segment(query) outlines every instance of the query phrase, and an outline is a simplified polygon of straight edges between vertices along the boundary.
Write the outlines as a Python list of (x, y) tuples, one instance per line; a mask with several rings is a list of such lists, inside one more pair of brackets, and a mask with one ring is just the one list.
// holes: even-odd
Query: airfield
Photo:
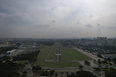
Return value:
[(87, 52), (80, 50), (82, 49), (78, 49), (75, 47), (66, 47), (64, 46), (60, 43), (55, 43), (53, 46), (43, 45), (40, 46), (40, 52), (37, 58), (37, 60), (34, 65), (36, 65), (40, 66), (44, 68), (68, 68), (66, 67), (70, 68), (73, 67), (71, 68), (76, 67), (74, 68), (81, 66), (79, 65), (83, 65), (83, 63), (86, 59), (87, 60), (91, 62), (94, 62), (92, 61), (97, 59), (99, 58), (89, 53), (85, 53)]

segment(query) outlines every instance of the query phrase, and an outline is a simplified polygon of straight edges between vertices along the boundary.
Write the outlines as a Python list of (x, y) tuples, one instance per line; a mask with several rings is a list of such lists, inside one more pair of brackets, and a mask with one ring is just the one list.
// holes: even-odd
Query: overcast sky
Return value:
[(104, 37), (116, 37), (116, 1), (114, 0), (0, 0), (0, 37), (19, 37), (38, 38), (65, 38), (84, 37), (99, 37), (97, 36)]

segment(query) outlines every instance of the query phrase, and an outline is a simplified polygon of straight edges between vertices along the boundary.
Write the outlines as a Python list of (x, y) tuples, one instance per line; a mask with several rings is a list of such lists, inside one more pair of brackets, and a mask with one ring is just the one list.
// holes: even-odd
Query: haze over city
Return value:
[(78, 38), (87, 37), (116, 37), (115, 32), (116, 34), (116, 1), (114, 0), (0, 0), (0, 37), (16, 37), (35, 38), (69, 38), (80, 37)]

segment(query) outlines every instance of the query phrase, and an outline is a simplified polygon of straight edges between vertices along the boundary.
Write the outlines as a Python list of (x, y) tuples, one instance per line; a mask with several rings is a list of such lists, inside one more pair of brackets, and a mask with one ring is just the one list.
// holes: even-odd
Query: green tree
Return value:
[(96, 60), (94, 60), (94, 63), (96, 63)]
[(98, 77), (94, 75), (92, 75), (94, 74), (88, 71), (78, 71), (75, 73), (79, 76), (77, 77)]
[(68, 74), (68, 72), (65, 73)]
[(56, 72), (55, 75), (57, 77), (58, 75)]
[(81, 66), (80, 64), (79, 69), (82, 70), (83, 68), (82, 64)]
[(26, 77), (27, 75), (27, 71), (23, 71), (23, 73), (21, 77)]
[(88, 65), (90, 65), (90, 62), (85, 60), (85, 64)]
[(102, 63), (100, 59), (98, 59), (98, 63), (101, 64)]
[(39, 74), (42, 76), (48, 76), (48, 71), (43, 71)]
[(52, 75), (56, 72), (54, 70), (50, 70), (52, 71), (49, 71), (50, 75)]

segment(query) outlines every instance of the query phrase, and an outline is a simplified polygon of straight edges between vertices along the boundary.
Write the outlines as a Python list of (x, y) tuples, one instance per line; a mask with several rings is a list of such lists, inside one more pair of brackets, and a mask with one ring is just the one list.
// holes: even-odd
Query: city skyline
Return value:
[(116, 1), (106, 0), (83, 0), (72, 0), (74, 1), (68, 0), (44, 0), (33, 0), (35, 1), (29, 0), (22, 0), (24, 1), (18, 0), (0, 0), (0, 37), (12, 37), (10, 38), (16, 37), (21, 38), (19, 37), (30, 38), (74, 38), (93, 37), (108, 37), (108, 38), (112, 37), (116, 37), (115, 33), (116, 33), (116, 9), (115, 10), (116, 5)]

